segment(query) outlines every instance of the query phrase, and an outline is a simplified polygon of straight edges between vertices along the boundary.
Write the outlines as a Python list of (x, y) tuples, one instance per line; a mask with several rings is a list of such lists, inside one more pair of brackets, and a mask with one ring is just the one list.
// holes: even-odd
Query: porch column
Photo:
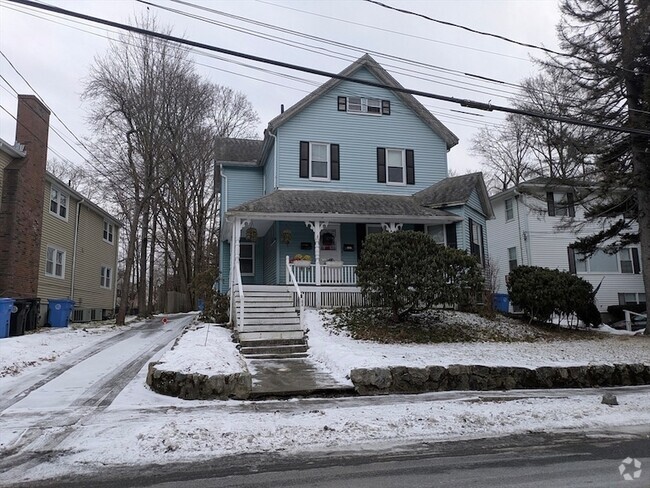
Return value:
[(389, 223), (382, 223), (381, 225), (383, 230), (388, 232), (391, 233), (396, 232), (401, 230), (404, 224), (400, 223), (391, 222)]
[[(315, 283), (317, 287), (321, 285), (320, 253), (320, 239), (321, 231), (327, 226), (328, 222), (315, 221), (313, 222), (306, 221), (305, 225), (313, 231), (314, 235), (314, 247), (315, 271)], [(320, 308), (321, 297), (320, 294), (320, 290), (316, 290), (316, 308)]]

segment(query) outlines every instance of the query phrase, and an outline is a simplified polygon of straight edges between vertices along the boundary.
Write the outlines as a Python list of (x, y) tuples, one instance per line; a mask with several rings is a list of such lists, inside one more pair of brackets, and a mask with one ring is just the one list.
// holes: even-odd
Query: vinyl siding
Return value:
[[(118, 231), (114, 227), (113, 236), (113, 245), (103, 240), (103, 228), (104, 218), (86, 206), (81, 205), (80, 210), (79, 231), (77, 247), (77, 254), (74, 291), (74, 299), (78, 308), (96, 308), (109, 309), (113, 308), (116, 272), (115, 266), (116, 260)], [(107, 289), (100, 286), (101, 269), (102, 265), (111, 269), (111, 288)]]
[[(491, 255), (499, 267), (499, 293), (506, 293), (505, 276), (508, 272), (508, 248), (517, 247), (518, 263), (568, 271), (569, 267), (567, 248), (579, 237), (590, 235), (602, 228), (602, 222), (587, 223), (578, 233), (573, 228), (563, 229), (557, 227), (569, 221), (565, 218), (547, 216), (545, 196), (541, 194), (536, 197), (532, 195), (522, 195), (514, 205), (515, 219), (505, 222), (505, 198), (492, 199), (496, 219), (489, 222), (488, 238), (490, 243)], [(618, 293), (644, 293), (642, 274), (602, 273), (578, 273), (578, 275), (588, 281), (595, 287), (602, 281), (602, 285), (596, 297), (596, 304), (601, 312), (606, 312), (607, 306), (618, 304)], [(576, 220), (581, 221), (584, 215), (581, 207), (576, 205)], [(521, 211), (521, 239), (517, 219), (517, 210)]]
[(252, 167), (223, 167), (223, 174), (227, 177), (226, 190), (226, 201), (223, 203), (224, 211), (256, 198), (263, 196), (264, 178), (264, 174), (262, 168)]
[(274, 174), (275, 166), (275, 142), (273, 147), (270, 151), (269, 156), (266, 161), (264, 167), (264, 193), (267, 194), (271, 193), (275, 188)]
[(278, 223), (275, 221), (261, 241), (263, 245), (264, 252), (263, 271), (263, 280), (264, 284), (274, 284), (277, 277), (277, 259), (278, 247), (281, 241), (278, 237)]
[[(279, 165), (278, 184), (280, 188), (306, 188), (375, 193), (412, 194), (445, 178), (447, 174), (447, 151), (445, 142), (424, 123), (389, 90), (359, 85), (349, 82), (342, 82), (278, 128), (278, 160)], [(320, 182), (299, 178), (299, 141), (334, 143), (340, 145), (340, 181)], [(415, 185), (395, 186), (377, 182), (376, 171), (376, 147), (413, 149), (415, 157)], [(337, 110), (337, 96), (359, 96), (387, 100), (391, 102), (391, 115), (378, 116), (348, 113)], [(360, 79), (377, 81), (365, 68), (353, 75)]]
[[(74, 196), (68, 193), (68, 217), (67, 222), (50, 213), (50, 199), (52, 183), (46, 179), (44, 186), (44, 198), (42, 230), (39, 270), (38, 296), (43, 301), (53, 298), (70, 298), (72, 269), (74, 236), (74, 228), (76, 216), (76, 207), (77, 201)], [(48, 245), (66, 251), (64, 278), (51, 277), (45, 274)], [(67, 189), (56, 185), (64, 194)]]
[(484, 247), (483, 251), (484, 259), (489, 258), (489, 250), (486, 221), (484, 215), (469, 207), (465, 207), (465, 219), (462, 223), (464, 236), (465, 245), (464, 249), (470, 252), (470, 232), (469, 219), (472, 219), (476, 223), (482, 226), (483, 241)]
[(230, 243), (227, 241), (223, 241), (220, 246), (220, 262), (221, 264), (219, 280), (219, 289), (220, 293), (227, 293), (229, 290), (230, 266)]

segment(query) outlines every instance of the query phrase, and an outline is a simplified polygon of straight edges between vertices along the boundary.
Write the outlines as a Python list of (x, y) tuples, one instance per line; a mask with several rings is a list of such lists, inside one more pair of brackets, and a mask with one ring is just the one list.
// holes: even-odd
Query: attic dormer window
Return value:
[(375, 115), (390, 115), (390, 101), (371, 98), (359, 97), (352, 97), (338, 96), (338, 111), (346, 111), (349, 113), (353, 113)]

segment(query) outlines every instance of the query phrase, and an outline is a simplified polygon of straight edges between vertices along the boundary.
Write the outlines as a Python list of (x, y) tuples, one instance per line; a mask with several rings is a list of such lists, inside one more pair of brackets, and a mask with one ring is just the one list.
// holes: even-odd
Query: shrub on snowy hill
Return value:
[(507, 284), (509, 297), (513, 304), (521, 307), (523, 311), (531, 317), (545, 322), (549, 320), (554, 313), (562, 319), (570, 319), (575, 316), (588, 325), (599, 325), (600, 317), (594, 303), (595, 292), (591, 284), (578, 276), (563, 271), (533, 266), (519, 266), (508, 274)]
[(424, 233), (412, 231), (371, 234), (366, 237), (363, 250), (357, 268), (358, 282), (363, 294), (373, 303), (380, 303), (388, 307), (393, 322), (403, 322), (411, 313), (438, 305), (452, 305), (467, 306), (482, 288), (483, 278), (479, 265), (476, 259), (459, 250), (447, 248), (437, 244)]

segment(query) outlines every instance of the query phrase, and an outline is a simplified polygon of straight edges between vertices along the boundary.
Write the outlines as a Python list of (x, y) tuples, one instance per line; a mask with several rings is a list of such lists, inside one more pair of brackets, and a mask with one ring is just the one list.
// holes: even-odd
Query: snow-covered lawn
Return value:
[[(581, 340), (577, 339), (528, 342), (493, 342), (414, 344), (380, 344), (375, 342), (354, 340), (344, 333), (325, 326), (322, 314), (314, 310), (306, 310), (306, 321), (309, 333), (310, 356), (331, 370), (339, 381), (344, 381), (352, 369), (388, 366), (420, 366), (460, 364), (474, 364), (490, 366), (516, 366), (532, 368), (543, 366), (563, 366), (624, 363), (650, 363), (650, 338), (643, 336), (623, 336), (617, 335)], [(465, 314), (464, 320), (480, 320), (477, 316)]]

